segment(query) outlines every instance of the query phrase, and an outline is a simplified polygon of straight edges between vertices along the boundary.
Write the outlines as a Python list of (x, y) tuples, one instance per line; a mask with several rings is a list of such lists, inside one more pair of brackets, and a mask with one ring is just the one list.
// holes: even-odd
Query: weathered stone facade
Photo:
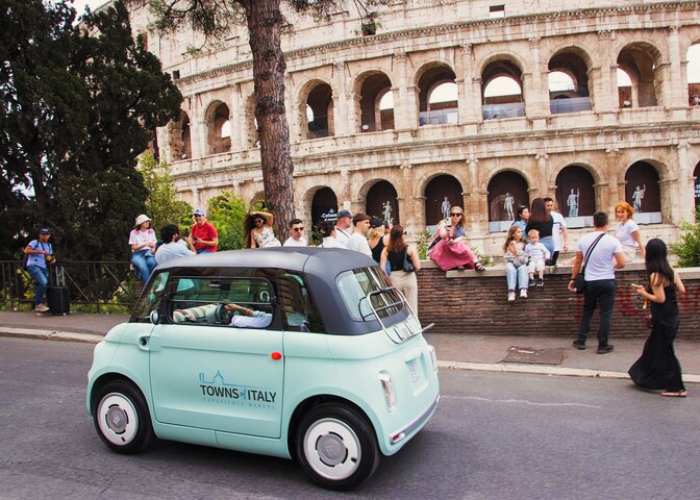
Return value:
[[(694, 220), (694, 181), (700, 161), (700, 106), (692, 106), (695, 86), (689, 86), (687, 52), (700, 38), (700, 1), (585, 0), (572, 10), (561, 10), (561, 2), (550, 0), (485, 1), (473, 0), (398, 0), (379, 11), (377, 35), (362, 37), (361, 22), (350, 1), (327, 21), (318, 22), (290, 11), (286, 16), (290, 24), (283, 41), (287, 65), (286, 102), (294, 162), (297, 215), (309, 222), (326, 208), (334, 193), (338, 208), (376, 212), (388, 201), (412, 237), (437, 220), (441, 200), (464, 206), (471, 239), (483, 251), (499, 253), (509, 203), (548, 195), (557, 199), (564, 215), (574, 208), (572, 226), (585, 226), (596, 209), (609, 210), (620, 200), (634, 201), (636, 187), (644, 188), (643, 235), (676, 239), (680, 222)], [(185, 30), (166, 37), (148, 32), (149, 48), (159, 56), (185, 96), (182, 120), (157, 134), (162, 157), (170, 162), (178, 193), (191, 204), (204, 207), (208, 199), (222, 190), (231, 190), (250, 201), (263, 190), (253, 111), (252, 68), (246, 30), (242, 27), (214, 48), (206, 45), (198, 56), (188, 55), (186, 48), (204, 43), (199, 36)], [(519, 90), (513, 95), (489, 96), (489, 85), (497, 78), (511, 79)], [(132, 12), (134, 30), (147, 32), (148, 8), (135, 5)], [(566, 75), (575, 83), (567, 89), (553, 89), (548, 80), (554, 72)], [(433, 98), (434, 89), (454, 85), (457, 99)], [(505, 17), (490, 18), (492, 4), (505, 4)], [(629, 76), (629, 87), (619, 83), (618, 68)], [(570, 192), (576, 193), (575, 207), (567, 206)]]

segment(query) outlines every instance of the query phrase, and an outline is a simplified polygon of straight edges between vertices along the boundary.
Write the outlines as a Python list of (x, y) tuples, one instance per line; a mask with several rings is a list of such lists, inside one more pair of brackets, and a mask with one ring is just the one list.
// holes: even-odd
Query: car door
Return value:
[(274, 288), (270, 280), (257, 277), (211, 277), (179, 276), (171, 278), (167, 305), (161, 309), (165, 317), (152, 331), (150, 342), (150, 374), (155, 417), (158, 422), (256, 436), (275, 438), (280, 436), (280, 426), (284, 372), (283, 343), (279, 314), (276, 310)]

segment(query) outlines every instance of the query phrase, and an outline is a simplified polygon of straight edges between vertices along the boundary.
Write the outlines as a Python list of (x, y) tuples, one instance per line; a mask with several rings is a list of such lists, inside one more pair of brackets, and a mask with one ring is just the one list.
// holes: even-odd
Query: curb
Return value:
[[(449, 361), (438, 361), (438, 368), (455, 370), (545, 375), (554, 376), (565, 376), (608, 379), (629, 379), (629, 375), (624, 372), (608, 371), (591, 369), (569, 368), (554, 366), (520, 364), (510, 363), (484, 363)], [(46, 330), (4, 327), (0, 329), (0, 337), (29, 338), (43, 340), (90, 343), (95, 344), (101, 342), (105, 337), (101, 335), (80, 333), (52, 330)], [(700, 375), (684, 374), (683, 381), (689, 383), (700, 383)]]

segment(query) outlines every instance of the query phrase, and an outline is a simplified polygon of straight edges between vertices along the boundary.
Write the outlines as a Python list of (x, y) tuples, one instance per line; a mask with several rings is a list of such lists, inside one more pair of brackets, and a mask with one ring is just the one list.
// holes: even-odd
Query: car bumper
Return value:
[(390, 449), (389, 455), (394, 454), (423, 428), (432, 417), (436, 411), (439, 403), (440, 396), (438, 394), (432, 404), (429, 406), (427, 410), (403, 427), (389, 434), (387, 439)]

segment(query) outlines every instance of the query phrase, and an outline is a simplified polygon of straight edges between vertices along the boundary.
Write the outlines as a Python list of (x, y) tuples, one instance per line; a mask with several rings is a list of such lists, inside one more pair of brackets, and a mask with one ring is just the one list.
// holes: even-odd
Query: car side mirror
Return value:
[(154, 325), (158, 325), (159, 315), (157, 310), (152, 310), (149, 317), (150, 318), (150, 322)]

